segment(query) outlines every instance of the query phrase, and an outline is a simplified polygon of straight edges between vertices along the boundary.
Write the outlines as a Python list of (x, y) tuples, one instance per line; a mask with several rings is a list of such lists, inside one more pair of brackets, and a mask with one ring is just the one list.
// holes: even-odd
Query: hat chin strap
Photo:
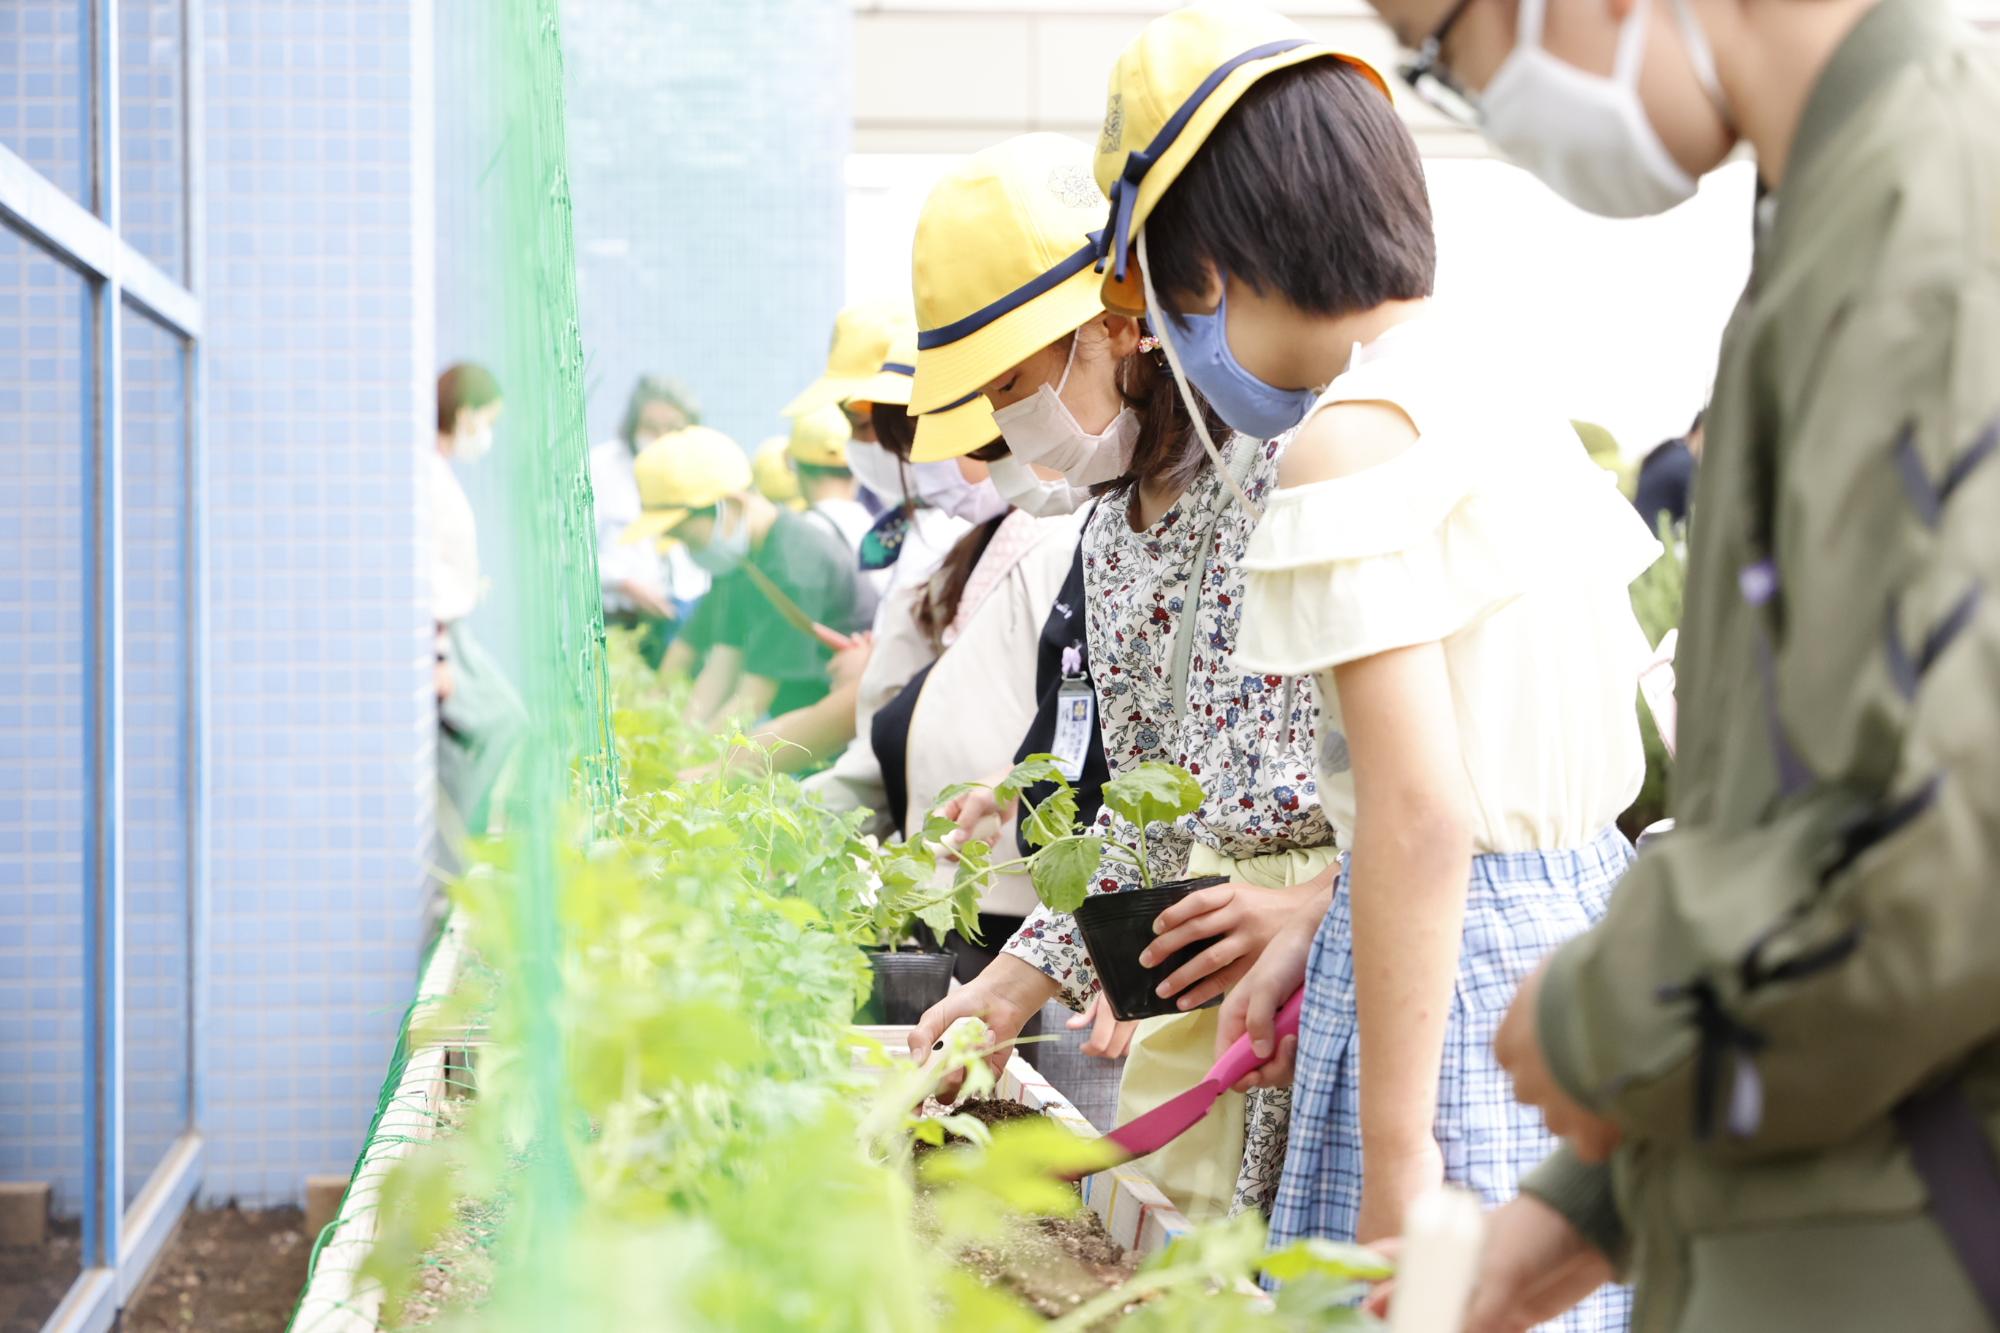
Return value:
[(1147, 310), (1154, 318), (1154, 333), (1166, 355), (1170, 370), (1194, 428), (1211, 462), (1247, 513), (1255, 520), (1261, 521), (1263, 511), (1249, 496), (1241, 483), (1226, 465), (1206, 426), (1205, 415), (1189, 384), (1167, 328), (1174, 321), (1157, 297), (1152, 280), (1145, 233), (1142, 227), (1136, 243)]

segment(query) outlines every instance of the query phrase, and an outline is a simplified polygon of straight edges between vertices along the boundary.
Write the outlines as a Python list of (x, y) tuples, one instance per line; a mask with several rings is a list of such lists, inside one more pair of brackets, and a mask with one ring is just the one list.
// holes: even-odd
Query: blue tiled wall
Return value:
[(296, 1199), (306, 1172), (346, 1172), (357, 1152), (415, 972), (433, 810), (431, 640), (420, 566), (420, 448), (430, 435), (432, 277), (416, 231), (429, 222), (429, 52), (419, 11), (405, 0), (206, 0), (205, 13), (207, 127), (207, 392), (212, 791), (212, 972), (205, 1127), (212, 1144), (204, 1196), (267, 1203)]
[(185, 364), (181, 339), (129, 309), (124, 315), (121, 389), (124, 462), (125, 880), (125, 1185), (128, 1201), (142, 1189), (170, 1146), (190, 1124), (191, 1060), (191, 895), (189, 815), (189, 614)]
[(0, 5), (0, 142), (70, 195), (89, 206), (85, 193), (88, 180), (85, 143), (88, 42), (87, 0), (8, 0)]
[(53, 1181), (58, 1212), (74, 1216), (80, 1199), (83, 1152), (83, 622), (85, 343), (90, 318), (83, 279), (0, 227), (0, 1180)]
[(183, 25), (184, 0), (119, 0), (121, 233), (135, 249), (175, 279), (185, 281)]
[(695, 391), (710, 422), (749, 446), (783, 428), (777, 411), (821, 368), (843, 285), (844, 166), (852, 123), (850, 0), (743, 0), (725, 4), (659, 3), (655, 0), (563, 0), (563, 24), (580, 311), (592, 440), (614, 434), (632, 385), (642, 371), (674, 375)]

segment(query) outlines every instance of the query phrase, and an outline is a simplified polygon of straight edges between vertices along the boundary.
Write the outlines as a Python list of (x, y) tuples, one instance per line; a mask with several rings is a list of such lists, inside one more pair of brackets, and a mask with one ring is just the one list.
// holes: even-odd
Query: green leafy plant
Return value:
[[(980, 889), (996, 875), (1026, 869), (1040, 901), (1053, 911), (1071, 913), (1081, 905), (1106, 858), (1131, 866), (1143, 887), (1153, 887), (1146, 832), (1152, 825), (1172, 822), (1197, 811), (1205, 798), (1200, 784), (1185, 768), (1151, 760), (1108, 781), (1102, 789), (1103, 804), (1129, 822), (1136, 831), (1131, 843), (1078, 823), (1079, 801), (1054, 755), (1028, 757), (992, 788), (996, 803), (1004, 808), (1021, 799), (1028, 786), (1050, 783), (1052, 792), (1021, 815), (1023, 840), (1035, 850), (1025, 857), (995, 862), (988, 846), (975, 840), (955, 849), (959, 860), (958, 884)], [(957, 826), (934, 812), (926, 823), (923, 840), (937, 850)], [(982, 784), (959, 784), (940, 794), (938, 807), (978, 787)]]

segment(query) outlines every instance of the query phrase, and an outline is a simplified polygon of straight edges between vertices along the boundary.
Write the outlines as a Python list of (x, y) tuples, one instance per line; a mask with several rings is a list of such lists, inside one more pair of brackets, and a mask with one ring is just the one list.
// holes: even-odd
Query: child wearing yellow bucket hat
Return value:
[[(1435, 253), (1421, 162), (1377, 75), (1352, 57), (1314, 45), (1288, 21), (1246, 5), (1202, 3), (1154, 21), (1115, 68), (1098, 173), (1120, 193), (1106, 257), (1113, 282), (1136, 261), (1147, 308), (1179, 375), (1240, 430), (1297, 432), (1243, 561), (1249, 570), (1238, 669), (1312, 674), (1322, 703), (1319, 791), (1352, 857), (1335, 896), (1288, 920), (1224, 1005), (1218, 1043), (1247, 1031), (1274, 1062), (1251, 1080), (1293, 1086), (1292, 1139), (1271, 1226), (1274, 1244), (1304, 1236), (1372, 1240), (1400, 1232), (1409, 1203), (1447, 1179), (1499, 1202), (1555, 1144), (1535, 1113), (1516, 1104), (1491, 1044), (1511, 992), (1548, 950), (1596, 920), (1632, 851), (1614, 824), (1644, 777), (1632, 688), (1645, 655), (1626, 587), (1659, 549), (1610, 481), (1577, 447), (1567, 419), (1526, 393), (1495, 338), (1470, 334), (1429, 309)], [(1624, 1328), (1625, 1293), (1610, 1289), (1548, 1328)], [(1303, 983), (1307, 998), (1299, 1037), (1275, 1043), (1271, 1015)]]
[(752, 471), (754, 483), (759, 493), (776, 504), (795, 511), (803, 510), (804, 506), (797, 474), (793, 470), (789, 452), (789, 439), (783, 436), (767, 438), (759, 445), (752, 458)]
[(733, 439), (709, 427), (691, 426), (663, 437), (641, 451), (634, 466), (644, 512), (625, 534), (630, 541), (677, 539), (715, 580), (666, 654), (663, 670), (696, 677), (687, 712), (696, 724), (717, 728), (794, 714), (827, 698), (830, 645), (796, 622), (796, 614), (844, 635), (857, 627), (857, 574), (852, 556), (825, 528), (773, 503), (756, 490), (749, 460)]
[[(1237, 566), (1252, 523), (1189, 435), (1189, 418), (1136, 321), (1104, 312), (1095, 267), (1108, 203), (1089, 179), (1089, 148), (1057, 135), (1027, 135), (973, 155), (934, 188), (916, 228), (913, 274), (920, 329), (914, 407), (921, 412), (971, 394), (992, 401), (1008, 449), (1054, 467), (1071, 497), (1105, 489), (1081, 537), (1084, 654), (1096, 687), (1095, 727), (1114, 772), (1151, 759), (1185, 765), (1206, 783), (1210, 798), (1189, 822), (1146, 837), (1158, 882), (1216, 873), (1227, 882), (1181, 899), (1192, 938), (1214, 941), (1204, 961), (1170, 980), (1189, 1009), (1208, 1003), (1249, 965), (1289, 897), (1327, 894), (1335, 851), (1311, 781), (1314, 701), (1309, 680), (1231, 672), (1243, 577)], [(1285, 1118), (1282, 1094), (1229, 1095), (1200, 1126), (1148, 1164), (1174, 1201), (1196, 1218), (1268, 1203), (1282, 1158)], [(923, 1046), (960, 1015), (978, 1012), (1006, 1036), (1051, 997), (1089, 1011), (1100, 986), (1071, 919), (1037, 910), (982, 973), (925, 1016), (912, 1040)], [(1115, 1030), (1107, 1011), (1094, 1051), (1130, 1046), (1120, 1098), (1120, 1118), (1142, 1113), (1198, 1081), (1212, 1061), (1214, 1010), (1201, 1010)], [(1277, 451), (1260, 439), (1235, 438), (1224, 453), (1231, 480), (1260, 496), (1276, 482)], [(975, 801), (955, 813), (971, 828), (995, 815)], [(919, 415), (918, 455), (926, 454), (928, 416)], [(1116, 891), (1139, 887), (1112, 874), (1101, 887)], [(1136, 841), (1136, 829), (1114, 827), (1113, 836)]]

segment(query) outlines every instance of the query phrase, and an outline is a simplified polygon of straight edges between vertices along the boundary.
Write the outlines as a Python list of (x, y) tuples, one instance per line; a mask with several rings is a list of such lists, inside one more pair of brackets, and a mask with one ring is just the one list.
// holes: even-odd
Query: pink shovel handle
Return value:
[[(1267, 1062), (1266, 1058), (1256, 1056), (1249, 1035), (1245, 1033), (1237, 1039), (1209, 1071), (1205, 1081), (1218, 1082), (1226, 1089)], [(1303, 986), (1288, 999), (1275, 1015), (1273, 1039), (1296, 1034), (1299, 1029), (1305, 991)]]

